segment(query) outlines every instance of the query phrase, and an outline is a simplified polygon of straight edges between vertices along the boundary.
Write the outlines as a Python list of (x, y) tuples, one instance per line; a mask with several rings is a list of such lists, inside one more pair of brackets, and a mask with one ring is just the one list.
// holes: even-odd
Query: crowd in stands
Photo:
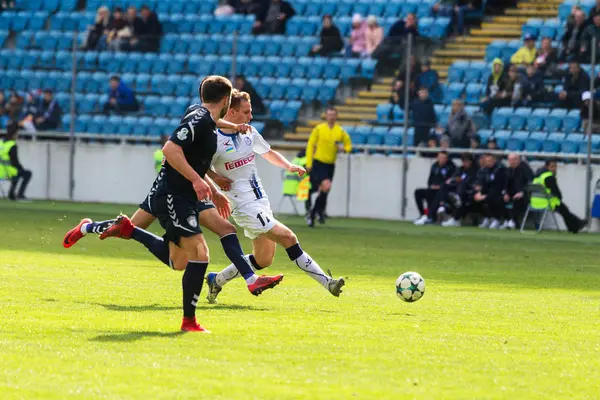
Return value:
[(54, 97), (52, 90), (46, 89), (42, 91), (38, 90), (22, 94), (16, 92), (12, 92), (7, 102), (4, 93), (0, 92), (0, 118), (4, 119), (5, 126), (15, 125), (24, 130), (31, 133), (41, 131), (56, 130), (60, 126), (62, 114), (62, 110)]

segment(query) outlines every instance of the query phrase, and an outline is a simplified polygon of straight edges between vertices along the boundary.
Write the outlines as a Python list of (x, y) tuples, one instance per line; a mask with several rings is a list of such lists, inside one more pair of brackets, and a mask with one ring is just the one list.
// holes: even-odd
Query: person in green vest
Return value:
[[(32, 175), (31, 171), (24, 169), (19, 160), (18, 153), (18, 147), (16, 141), (18, 130), (18, 122), (13, 122), (8, 125), (7, 130), (6, 139), (0, 143), (0, 178), (7, 178), (11, 179), (11, 184), (8, 196), (10, 200), (26, 200), (24, 194), (31, 179)], [(17, 192), (17, 187), (20, 181), (20, 186)]]
[(162, 149), (168, 139), (168, 137), (164, 135), (162, 136), (161, 137), (161, 147), (154, 152), (154, 163), (156, 172), (159, 173), (162, 167), (163, 161), (164, 156), (162, 150)]
[[(286, 170), (284, 174), (283, 189), (283, 196), (289, 196), (296, 197), (299, 183), (303, 179), (297, 173), (293, 173)], [(305, 150), (300, 151), (292, 161), (292, 164), (304, 167), (306, 163)]]
[(531, 203), (532, 207), (540, 209), (546, 208), (549, 205), (552, 210), (558, 212), (564, 220), (570, 233), (577, 233), (587, 225), (587, 220), (582, 220), (570, 212), (568, 208), (562, 200), (562, 193), (558, 187), (556, 178), (557, 168), (557, 160), (546, 160), (544, 168), (538, 171), (537, 176), (532, 183), (544, 186), (546, 192), (552, 196), (549, 200), (541, 198), (532, 198)]

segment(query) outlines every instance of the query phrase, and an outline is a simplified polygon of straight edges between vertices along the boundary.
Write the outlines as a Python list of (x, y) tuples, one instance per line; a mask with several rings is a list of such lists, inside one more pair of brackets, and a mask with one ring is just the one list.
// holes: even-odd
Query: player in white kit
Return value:
[[(208, 175), (216, 178), (223, 177), (232, 182), (222, 188), (232, 207), (232, 216), (237, 225), (245, 229), (245, 235), (253, 241), (253, 253), (247, 257), (255, 270), (266, 268), (272, 264), (277, 243), (283, 246), (292, 262), (327, 289), (332, 294), (338, 298), (345, 283), (344, 278), (333, 279), (330, 274), (326, 274), (312, 258), (301, 249), (296, 236), (290, 229), (274, 218), (269, 202), (258, 175), (255, 161), (256, 153), (274, 165), (299, 174), (301, 176), (305, 174), (304, 168), (292, 164), (281, 154), (271, 149), (269, 145), (254, 128), (247, 134), (230, 131), (218, 130), (217, 149), (212, 161), (213, 172), (209, 170)], [(245, 92), (233, 90), (230, 109), (224, 119), (233, 123), (249, 123), (252, 118), (252, 109), (249, 95)], [(209, 273), (206, 278), (210, 290), (207, 298), (210, 303), (216, 303), (216, 298), (226, 283), (240, 275), (233, 264), (218, 273)]]

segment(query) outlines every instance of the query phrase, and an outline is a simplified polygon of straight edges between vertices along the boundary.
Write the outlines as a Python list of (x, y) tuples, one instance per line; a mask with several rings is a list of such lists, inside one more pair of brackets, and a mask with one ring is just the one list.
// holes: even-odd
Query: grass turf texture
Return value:
[[(113, 239), (102, 242), (88, 236), (70, 250), (61, 248), (62, 235), (84, 215), (103, 220), (121, 211), (131, 213), (135, 207), (125, 206), (54, 203), (14, 204), (0, 201), (0, 398), (26, 398), (224, 398), (321, 399), (344, 398), (510, 399), (597, 398), (600, 392), (600, 338), (598, 318), (600, 267), (598, 260), (599, 236), (546, 233), (536, 237), (466, 228), (451, 230), (390, 222), (334, 219), (315, 230), (306, 229), (299, 218), (283, 218), (297, 233), (304, 248), (324, 267), (349, 278), (343, 294), (336, 300), (290, 262), (281, 248), (270, 272), (285, 272), (283, 284), (255, 299), (239, 280), (226, 286), (216, 307), (206, 304), (204, 287), (198, 319), (214, 333), (210, 335), (179, 333), (181, 275), (160, 264), (137, 243)], [(403, 303), (395, 294), (394, 281), (400, 273), (410, 270), (421, 272), (427, 283), (424, 299), (412, 304)], [(214, 235), (208, 233), (212, 272), (228, 264)], [(242, 241), (248, 252), (250, 242)]]

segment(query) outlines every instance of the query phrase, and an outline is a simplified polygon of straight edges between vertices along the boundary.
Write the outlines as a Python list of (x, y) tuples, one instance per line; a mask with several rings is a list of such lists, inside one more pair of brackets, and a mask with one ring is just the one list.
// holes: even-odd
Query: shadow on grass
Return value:
[(95, 305), (103, 307), (109, 311), (132, 312), (162, 311), (178, 310), (182, 307), (174, 306), (162, 306), (158, 304), (144, 305), (129, 305), (109, 304), (95, 303), (91, 303), (91, 305)]
[(138, 331), (140, 332), (128, 332), (112, 334), (102, 334), (90, 339), (90, 341), (97, 342), (114, 342), (118, 343), (125, 342), (133, 342), (147, 338), (174, 338), (182, 335), (186, 333), (181, 331), (171, 332)]
[(201, 308), (204, 310), (233, 310), (256, 311), (264, 311), (268, 309), (261, 307), (256, 307), (248, 305), (232, 304), (226, 304), (206, 305), (206, 304)]

